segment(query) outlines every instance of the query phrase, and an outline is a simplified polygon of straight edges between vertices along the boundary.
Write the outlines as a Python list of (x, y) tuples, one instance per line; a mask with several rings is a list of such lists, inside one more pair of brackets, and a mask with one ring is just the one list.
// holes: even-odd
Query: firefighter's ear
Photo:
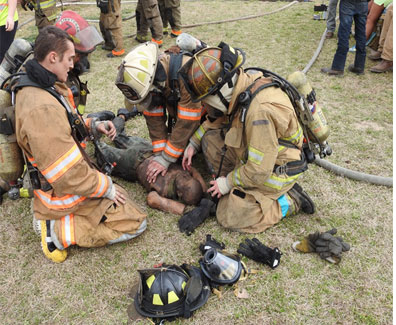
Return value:
[(48, 54), (50, 63), (53, 63), (51, 64), (55, 63), (58, 55), (55, 51), (52, 51)]

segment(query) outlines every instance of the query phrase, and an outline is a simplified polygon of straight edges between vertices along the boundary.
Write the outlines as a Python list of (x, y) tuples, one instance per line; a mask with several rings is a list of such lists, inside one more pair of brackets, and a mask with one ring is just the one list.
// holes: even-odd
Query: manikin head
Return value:
[(189, 205), (197, 205), (200, 201), (202, 197), (203, 192), (201, 184), (187, 172), (181, 172), (176, 176), (175, 183), (175, 188), (177, 195), (181, 201)]

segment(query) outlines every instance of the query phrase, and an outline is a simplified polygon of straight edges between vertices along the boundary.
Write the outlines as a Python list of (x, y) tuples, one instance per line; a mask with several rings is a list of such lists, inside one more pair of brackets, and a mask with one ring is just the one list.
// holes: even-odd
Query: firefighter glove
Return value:
[(218, 250), (222, 250), (225, 249), (225, 245), (223, 242), (219, 242), (215, 239), (211, 236), (213, 235), (208, 234), (207, 236), (206, 234), (206, 242), (200, 244), (199, 248), (203, 256), (206, 252), (206, 251), (212, 248), (214, 248)]
[(322, 233), (316, 232), (305, 237), (302, 241), (297, 243), (292, 246), (298, 250), (305, 253), (314, 252), (318, 253), (321, 258), (335, 264), (339, 263), (341, 259), (342, 252), (349, 251), (351, 246), (348, 243), (344, 242), (342, 238), (334, 236), (337, 232), (337, 229), (333, 228), (333, 229)]
[(269, 265), (273, 270), (278, 266), (280, 262), (280, 258), (282, 254), (278, 248), (271, 249), (263, 244), (256, 238), (250, 239), (246, 238), (244, 242), (240, 243), (239, 247), (237, 251), (238, 253), (247, 257), (257, 262)]
[(184, 214), (178, 221), (179, 229), (182, 232), (187, 233), (185, 234), (190, 235), (203, 221), (209, 217), (211, 209), (213, 208), (215, 204), (213, 201), (203, 198), (200, 202), (198, 206), (189, 212)]

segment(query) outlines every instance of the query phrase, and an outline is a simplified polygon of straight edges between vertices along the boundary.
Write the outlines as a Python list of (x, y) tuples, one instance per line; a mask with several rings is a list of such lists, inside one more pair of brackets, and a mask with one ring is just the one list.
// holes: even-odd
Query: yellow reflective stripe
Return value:
[(170, 291), (172, 292), (168, 292), (168, 304), (175, 302), (179, 300), (179, 298), (174, 291)]
[(75, 165), (82, 157), (81, 153), (77, 145), (75, 143), (71, 148), (58, 159), (48, 167), (42, 171), (43, 176), (46, 178), (49, 183), (53, 183), (63, 175)]
[(264, 157), (264, 153), (258, 150), (253, 148), (254, 147), (249, 146), (248, 149), (248, 160), (253, 162), (254, 163), (258, 165), (260, 165)]
[(233, 183), (235, 186), (239, 186), (244, 187), (244, 185), (242, 181), (241, 182), (240, 169), (239, 167), (238, 169), (236, 169), (233, 173), (232, 177), (233, 181)]
[(205, 130), (202, 126), (198, 126), (200, 127), (196, 130), (194, 135), (201, 141), (202, 138), (206, 131)]
[(159, 295), (160, 294), (153, 294), (153, 305), (163, 305), (163, 303)]
[(269, 178), (264, 184), (266, 186), (276, 189), (281, 189), (286, 186), (296, 181), (296, 179), (303, 173), (301, 173), (299, 174), (285, 178), (279, 177), (275, 175), (277, 174), (272, 174)]
[[(46, 9), (52, 6), (55, 6), (56, 5), (56, 1), (54, 0), (50, 0), (46, 1), (39, 1), (40, 8), (42, 9)], [(34, 7), (37, 11), (38, 6), (37, 2), (35, 4), (34, 2)], [(47, 18), (49, 18), (48, 16)]]
[(278, 152), (282, 151), (285, 147), (286, 146), (279, 145), (278, 148)]
[(153, 283), (155, 279), (155, 275), (151, 275), (146, 281), (146, 283), (149, 289), (151, 288), (152, 284)]
[(292, 136), (283, 138), (282, 139), (290, 142), (295, 143), (299, 142), (303, 136), (303, 132), (301, 127), (298, 124), (298, 129)]

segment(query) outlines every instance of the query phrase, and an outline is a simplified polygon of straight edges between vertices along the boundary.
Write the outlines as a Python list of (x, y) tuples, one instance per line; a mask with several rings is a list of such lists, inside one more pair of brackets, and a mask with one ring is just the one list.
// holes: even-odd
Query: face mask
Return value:
[[(219, 110), (224, 114), (226, 114), (228, 109), (222, 102), (220, 98), (217, 94), (212, 94), (214, 95), (210, 95), (203, 99), (203, 102), (218, 110)], [(220, 91), (223, 96), (228, 102), (230, 101), (232, 97), (233, 87), (229, 88), (227, 82), (220, 90)], [(235, 74), (232, 79), (232, 83), (234, 86), (237, 80), (237, 74)]]

